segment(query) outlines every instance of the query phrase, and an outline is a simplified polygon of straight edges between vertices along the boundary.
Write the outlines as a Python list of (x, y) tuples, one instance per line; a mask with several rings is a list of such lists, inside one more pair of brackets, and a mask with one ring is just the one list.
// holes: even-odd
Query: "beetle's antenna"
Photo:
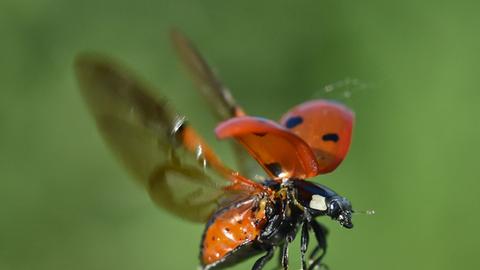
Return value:
[(363, 90), (370, 86), (356, 78), (348, 78), (334, 82), (330, 84), (326, 85), (319, 90), (314, 93), (313, 98), (324, 98), (338, 100), (346, 100), (350, 99), (353, 93), (358, 91)]
[(367, 210), (355, 211), (352, 210), (353, 215), (354, 214), (358, 214), (373, 215), (375, 214), (375, 210), (371, 209)]

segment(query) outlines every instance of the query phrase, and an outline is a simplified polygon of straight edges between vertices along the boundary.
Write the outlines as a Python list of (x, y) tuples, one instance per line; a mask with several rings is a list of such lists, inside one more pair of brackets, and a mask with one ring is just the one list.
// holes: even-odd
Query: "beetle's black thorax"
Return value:
[(306, 220), (308, 215), (297, 201), (296, 196), (297, 191), (291, 181), (287, 181), (281, 184), (280, 183), (271, 181), (266, 183), (275, 193), (274, 199), (268, 202), (266, 208), (267, 223), (258, 239), (262, 243), (270, 245), (282, 245), (285, 241), (292, 242), (301, 224)]

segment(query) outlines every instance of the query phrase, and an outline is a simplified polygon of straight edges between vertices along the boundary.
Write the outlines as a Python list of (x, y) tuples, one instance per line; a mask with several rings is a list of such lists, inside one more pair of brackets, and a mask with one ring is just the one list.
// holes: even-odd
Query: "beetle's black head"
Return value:
[(327, 199), (327, 215), (333, 219), (338, 221), (342, 226), (349, 229), (353, 228), (352, 217), (352, 207), (350, 201), (343, 197), (337, 195)]
[(352, 207), (350, 201), (334, 192), (334, 191), (324, 186), (307, 181), (295, 180), (293, 184), (297, 191), (297, 200), (307, 209), (311, 216), (315, 217), (318, 216), (327, 215), (336, 220), (345, 228), (353, 228), (352, 220)]

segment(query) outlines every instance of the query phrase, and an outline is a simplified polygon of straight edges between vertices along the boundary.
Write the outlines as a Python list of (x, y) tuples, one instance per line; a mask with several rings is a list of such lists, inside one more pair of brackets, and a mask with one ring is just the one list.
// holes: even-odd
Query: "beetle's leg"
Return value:
[(280, 264), (281, 262), (281, 267), (285, 270), (289, 269), (288, 268), (288, 243), (286, 242), (282, 245), (281, 250), (281, 255), (280, 257), (281, 259)]
[(284, 269), (288, 269), (288, 242), (286, 242), (280, 245), (280, 252), (278, 258), (278, 265), (274, 268), (275, 270)]
[[(326, 237), (328, 233), (328, 231), (323, 225), (319, 224), (316, 220), (312, 220), (310, 223), (311, 226), (318, 244), (316, 248), (314, 249), (310, 255), (310, 261), (314, 261), (310, 264), (308, 270), (312, 270), (321, 265), (321, 262), (326, 253), (327, 249)], [(323, 252), (315, 259), (314, 258), (320, 250), (321, 251)]]
[(307, 270), (306, 257), (305, 259), (306, 252), (308, 248), (309, 240), (309, 226), (308, 222), (304, 222), (303, 227), (302, 225), (301, 240), (300, 248), (301, 254), (302, 270)]
[[(314, 220), (312, 220), (311, 224), (310, 224), (314, 230), (314, 233), (316, 237), (318, 243), (317, 245), (311, 253), (309, 257), (310, 260), (312, 260), (315, 255), (320, 251), (321, 251), (324, 246), (325, 246), (326, 249), (326, 235), (328, 235), (328, 230), (326, 227), (319, 223)], [(314, 225), (315, 226), (317, 227), (317, 233), (315, 233)], [(323, 237), (318, 237), (319, 235), (323, 235)], [(322, 233), (318, 233), (319, 230)], [(312, 223), (315, 222), (315, 224)], [(319, 240), (322, 239), (321, 241)]]
[(261, 270), (269, 260), (273, 257), (274, 253), (274, 249), (273, 246), (269, 246), (267, 250), (267, 253), (256, 261), (252, 268), (252, 270)]

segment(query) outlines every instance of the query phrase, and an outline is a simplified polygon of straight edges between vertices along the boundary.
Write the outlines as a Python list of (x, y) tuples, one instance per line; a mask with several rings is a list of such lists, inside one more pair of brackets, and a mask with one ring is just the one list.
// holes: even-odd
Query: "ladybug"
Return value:
[[(219, 139), (233, 138), (239, 170), (229, 169), (205, 142), (183, 115), (176, 112), (165, 99), (156, 97), (150, 87), (113, 60), (102, 55), (89, 53), (81, 54), (76, 58), (75, 69), (82, 95), (95, 119), (98, 128), (105, 141), (132, 175), (145, 187), (153, 201), (165, 210), (187, 220), (206, 223), (200, 246), (200, 261), (203, 270), (222, 269), (261, 253), (251, 269), (260, 270), (272, 258), (276, 249), (280, 250), (280, 264), (284, 269), (288, 269), (288, 247), (299, 232), (301, 239), (301, 253), (302, 269), (313, 269), (321, 265), (327, 246), (326, 241), (327, 229), (315, 219), (320, 216), (328, 216), (346, 228), (353, 228), (351, 202), (325, 186), (311, 182), (306, 179), (333, 171), (344, 159), (349, 149), (354, 121), (354, 113), (342, 104), (325, 100), (313, 100), (299, 105), (288, 111), (278, 123), (264, 118), (247, 115), (234, 99), (190, 41), (177, 31), (173, 30), (171, 36), (174, 47), (200, 92), (209, 103), (214, 113), (221, 122), (214, 131)], [(262, 182), (253, 180), (255, 160), (267, 175)], [(307, 251), (310, 231), (315, 235), (316, 244), (307, 261)]]

